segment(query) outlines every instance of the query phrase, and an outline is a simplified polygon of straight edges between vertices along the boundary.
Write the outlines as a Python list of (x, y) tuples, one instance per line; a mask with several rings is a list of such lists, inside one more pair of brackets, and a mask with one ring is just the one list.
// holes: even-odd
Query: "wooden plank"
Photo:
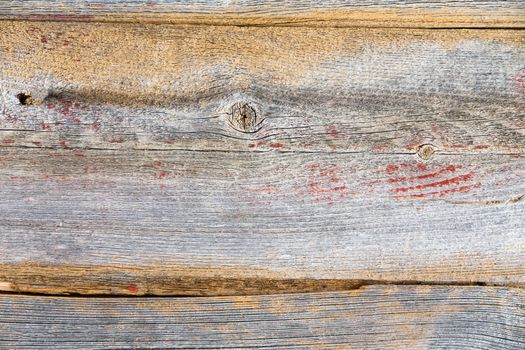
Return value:
[(182, 26), (125, 23), (85, 23), (1, 21), (0, 176), (0, 289), (46, 293), (206, 295), (339, 289), (380, 281), (472, 284), (525, 285), (524, 146), (524, 81), (525, 37), (517, 30), (424, 30), (420, 29), (288, 28)]
[[(12, 283), (15, 290), (60, 293), (200, 294), (253, 293), (267, 282), (266, 290), (278, 289), (272, 281), (313, 279), (372, 280), (513, 284), (522, 285), (525, 281), (523, 195), (525, 191), (523, 158), (503, 155), (437, 155), (425, 163), (413, 155), (350, 153), (321, 153), (73, 150), (25, 149), (3, 147), (0, 152), (1, 222), (0, 281)], [(221, 279), (225, 281), (206, 284), (201, 281)], [(256, 286), (249, 286), (252, 280), (260, 280)]]
[(306, 349), (443, 349), (524, 349), (525, 338), (523, 301), (525, 297), (523, 290), (483, 287), (373, 286), (357, 290), (332, 293), (302, 294), (275, 296), (195, 298), (103, 298), (37, 297), (0, 295), (0, 347), (8, 349), (163, 349), (246, 349), (251, 348)]
[[(421, 145), (432, 144), (440, 153), (487, 153), (522, 154), (524, 145), (525, 85), (525, 36), (519, 31), (467, 30), (414, 30), (286, 28), (186, 27), (134, 24), (3, 22), (0, 42), (1, 62), (0, 85), (1, 97), (0, 142), (3, 146), (126, 149), (262, 150), (344, 152), (356, 151), (380, 153), (415, 153)], [(233, 118), (242, 110), (253, 111), (255, 123), (250, 133), (238, 132), (243, 127)], [(32, 96), (23, 105), (16, 96)]]
[(73, 0), (65, 1), (1, 1), (0, 6), (0, 17), (14, 19), (88, 21), (147, 21), (160, 23), (259, 26), (263, 25), (282, 26), (327, 26), (350, 27), (360, 26), (371, 27), (432, 27), (439, 28), (456, 27), (524, 28), (525, 24), (525, 6), (522, 1), (475, 1), (467, 0), (457, 1), (443, 0), (429, 1), (369, 0), (362, 1), (350, 0), (299, 0), (280, 2), (265, 0), (226, 1), (222, 0), (200, 1), (189, 0), (133, 1), (117, 0), (98, 2)]

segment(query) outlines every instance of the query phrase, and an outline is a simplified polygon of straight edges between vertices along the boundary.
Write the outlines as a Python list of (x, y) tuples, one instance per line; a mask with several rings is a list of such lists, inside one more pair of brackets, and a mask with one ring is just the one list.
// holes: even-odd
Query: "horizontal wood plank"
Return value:
[[(432, 144), (438, 153), (480, 153), (523, 154), (525, 105), (525, 37), (518, 31), (464, 30), (459, 31), (354, 29), (198, 27), (177, 27), (161, 25), (71, 23), (1, 22), (0, 51), (2, 55), (0, 79), (0, 142), (1, 146), (125, 149), (257, 150), (398, 153), (416, 153), (421, 145)], [(253, 125), (245, 129), (234, 118), (242, 113), (253, 115)]]
[[(138, 285), (130, 294), (213, 294), (254, 293), (257, 289), (244, 284), (223, 286), (191, 282), (204, 279), (247, 280), (304, 279), (383, 280), (398, 281), (411, 280), (471, 283), (477, 282), (523, 285), (525, 273), (523, 264), (525, 184), (522, 180), (525, 169), (523, 158), (510, 155), (437, 155), (425, 163), (415, 155), (374, 155), (363, 153), (319, 153), (245, 152), (57, 150), (8, 148), (0, 149), (0, 188), (2, 193), (0, 231), (0, 262), (9, 265), (0, 270), (0, 281), (11, 282), (15, 290), (47, 292), (128, 293), (127, 285)], [(189, 283), (178, 283), (181, 278), (190, 279)]]
[(195, 295), (244, 294), (332, 289), (358, 286), (373, 281), (512, 285), (525, 285), (524, 249), (525, 239), (524, 81), (525, 37), (517, 30), (458, 30), (172, 26), (137, 23), (96, 23), (0, 21), (0, 92), (0, 247), (0, 289), (48, 293)]
[(179, 24), (233, 25), (250, 26), (308, 26), (323, 27), (327, 26), (348, 27), (432, 27), (436, 28), (459, 27), (524, 28), (525, 24), (525, 6), (522, 1), (477, 1), (465, 0), (459, 1), (441, 0), (431, 1), (367, 0), (363, 1), (329, 0), (297, 0), (282, 2), (261, 0), (226, 1), (222, 0), (202, 1), (189, 0), (179, 1), (170, 0), (140, 1), (113, 0), (100, 2), (72, 0), (61, 1), (1, 1), (0, 6), (0, 18), (66, 21), (134, 21)]
[(483, 349), (503, 350), (523, 349), (525, 341), (523, 301), (525, 297), (523, 290), (502, 288), (422, 286), (371, 286), (360, 290), (331, 293), (301, 294), (276, 296), (194, 298), (77, 298), (0, 295), (0, 347), (22, 349), (190, 349), (260, 348), (297, 349)]

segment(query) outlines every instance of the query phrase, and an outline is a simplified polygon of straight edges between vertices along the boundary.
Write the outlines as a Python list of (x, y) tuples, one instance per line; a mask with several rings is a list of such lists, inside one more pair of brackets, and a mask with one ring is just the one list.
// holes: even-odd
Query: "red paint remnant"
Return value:
[(100, 122), (98, 120), (94, 121), (94, 122), (90, 124), (90, 128), (95, 131), (99, 131), (101, 126)]
[(125, 140), (122, 138), (117, 138), (119, 139), (115, 139), (108, 141), (111, 143), (119, 143), (119, 144), (124, 142)]
[(395, 188), (390, 191), (395, 192), (407, 192), (413, 190), (418, 190), (422, 189), (440, 187), (452, 185), (457, 185), (465, 181), (471, 180), (473, 177), (473, 173), (468, 173), (468, 174), (457, 176), (456, 177), (440, 181), (426, 184), (407, 187), (401, 187)]
[(262, 188), (257, 188), (253, 190), (256, 192), (264, 193), (268, 194), (273, 193), (277, 191), (275, 187), (274, 186), (269, 184), (265, 184)]
[(167, 144), (174, 144), (175, 142), (171, 140), (165, 140), (164, 143)]
[(491, 147), (491, 145), (476, 145), (478, 146), (474, 146), (473, 149), (479, 150), (482, 149), (486, 149)]
[(329, 135), (334, 139), (338, 139), (340, 138), (340, 134), (336, 127), (334, 125), (330, 125), (326, 130)]
[[(411, 181), (420, 180), (437, 177), (438, 176), (444, 173), (451, 172), (455, 172), (459, 167), (453, 165), (449, 165), (449, 166), (435, 172), (430, 173), (422, 175), (407, 177), (401, 177), (388, 179), (388, 182), (394, 183), (393, 182)], [(426, 166), (425, 165), (425, 169), (420, 169), (422, 170), (426, 170)]]
[(65, 157), (65, 155), (63, 154), (58, 154), (50, 153), (49, 152), (48, 157), (54, 158), (58, 158)]
[(270, 146), (268, 147), (275, 148), (283, 148), (285, 145), (281, 143), (272, 143), (268, 145)]
[(394, 164), (389, 164), (388, 166), (387, 164), (386, 171), (388, 174), (392, 174), (399, 170), (399, 166)]
[(248, 147), (253, 148), (256, 146), (256, 145), (252, 143), (253, 144), (249, 144)]
[(80, 152), (76, 152), (73, 154), (77, 157), (85, 157), (85, 154), (84, 154)]
[(68, 144), (67, 146), (66, 141), (62, 140), (58, 142), (62, 147), (62, 148), (67, 149), (69, 149)]
[(58, 112), (68, 119), (76, 123), (80, 123), (81, 121), (79, 118), (72, 114), (72, 109), (79, 109), (80, 105), (79, 104), (67, 99), (63, 99), (58, 101), (61, 102), (61, 106), (59, 107), (54, 104), (50, 103), (45, 104), (49, 110), (50, 109), (54, 110)]
[(418, 170), (426, 171), (427, 170), (427, 166), (424, 164), (420, 163), (419, 162), (416, 166)]
[(157, 179), (162, 179), (166, 178), (169, 174), (168, 172), (164, 171), (157, 171), (156, 173), (155, 171), (154, 177)]
[(521, 68), (523, 69), (520, 69), (520, 72), (514, 79), (516, 87), (520, 90), (522, 94), (525, 94), (525, 68)]
[(410, 143), (405, 145), (405, 148), (410, 150), (414, 150), (418, 148), (421, 144), (423, 144), (424, 143), (419, 140), (413, 140)]
[(444, 190), (426, 193), (413, 194), (392, 196), (392, 198), (401, 199), (414, 198), (437, 197), (441, 197), (453, 193), (465, 193), (475, 188), (479, 188), (481, 184), (477, 183), (472, 185), (465, 185), (460, 187)]
[(3, 144), (13, 144), (15, 141), (16, 140), (10, 139), (4, 139), (3, 142)]
[(47, 123), (42, 122), (40, 125), (40, 128), (43, 130), (47, 130), (51, 129), (51, 125)]
[(31, 179), (34, 177), (30, 176), (10, 176), (10, 179), (15, 180), (24, 180)]
[(127, 290), (133, 293), (137, 293), (139, 289), (138, 289), (137, 285), (133, 284), (131, 284), (126, 287)]
[(160, 160), (156, 160), (152, 162), (153, 166), (154, 167), (156, 167), (157, 168), (162, 166), (163, 164)]
[(386, 150), (391, 146), (388, 144), (375, 144), (372, 149), (375, 151), (382, 151)]
[(32, 141), (32, 144), (39, 146), (41, 145), (41, 142), (37, 141)]

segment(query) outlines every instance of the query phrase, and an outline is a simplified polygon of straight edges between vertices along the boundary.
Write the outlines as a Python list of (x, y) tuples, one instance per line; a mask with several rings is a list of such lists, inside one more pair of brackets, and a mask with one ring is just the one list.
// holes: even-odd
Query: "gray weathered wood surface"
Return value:
[(457, 30), (176, 26), (145, 23), (93, 23), (1, 21), (0, 53), (1, 61), (0, 200), (1, 286), (8, 290), (47, 292), (162, 294), (251, 294), (259, 291), (318, 290), (310, 281), (332, 280), (327, 286), (358, 285), (369, 280), (524, 285), (525, 273), (524, 88), (525, 38), (520, 30)]
[(345, 292), (272, 296), (195, 298), (77, 298), (0, 295), (0, 348), (5, 349), (217, 349), (254, 349), (465, 349), (520, 350), (525, 347), (525, 315), (523, 302), (525, 298), (523, 290), (503, 288), (423, 286), (406, 287), (398, 286), (372, 286), (358, 290)]
[(441, 0), (428, 1), (416, 0), (409, 1), (389, 0), (289, 0), (285, 1), (263, 0), (242, 0), (238, 1), (220, 0), (201, 1), (187, 0), (180, 1), (168, 0), (141, 1), (129, 0), (89, 1), (70, 0), (62, 1), (29, 1), (0, 1), (0, 18), (62, 21), (149, 21), (158, 23), (259, 26), (321, 26), (353, 27), (357, 26), (454, 28), (476, 27), (507, 28), (525, 28), (525, 6), (523, 1), (499, 1), (489, 0), (479, 1), (463, 0), (459, 1)]
[[(280, 2), (268, 0), (222, 1), (115, 1), (0, 1), (0, 349), (172, 349), (177, 348), (468, 349), (523, 349), (525, 345), (525, 154), (525, 3), (521, 1), (384, 1), (303, 0)], [(67, 296), (24, 295), (19, 293), (76, 294)]]

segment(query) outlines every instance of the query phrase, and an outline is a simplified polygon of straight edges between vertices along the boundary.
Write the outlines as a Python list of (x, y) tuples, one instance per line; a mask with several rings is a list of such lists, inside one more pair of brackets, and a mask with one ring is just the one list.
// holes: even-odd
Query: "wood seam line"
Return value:
[(43, 19), (4, 17), (0, 16), (0, 21), (21, 22), (69, 23), (89, 23), (112, 24), (144, 24), (164, 26), (171, 26), (175, 27), (180, 26), (186, 27), (191, 26), (216, 27), (261, 28), (270, 28), (274, 27), (281, 28), (314, 28), (347, 29), (358, 29), (362, 28), (371, 29), (388, 29), (411, 30), (481, 30), (518, 31), (525, 31), (525, 27), (497, 26), (445, 26), (441, 27), (423, 26), (370, 25), (339, 25), (335, 24), (329, 25), (325, 24), (321, 25), (295, 24), (272, 23), (268, 24), (243, 24), (184, 22), (178, 23), (162, 21), (157, 21), (149, 19), (131, 20), (105, 19), (93, 19), (87, 20), (77, 19)]
[[(345, 280), (350, 284), (355, 283), (355, 287), (337, 288), (332, 288), (328, 287), (323, 289), (299, 290), (290, 289), (285, 291), (261, 293), (234, 293), (216, 294), (212, 293), (204, 295), (172, 294), (145, 294), (135, 295), (115, 293), (109, 294), (105, 293), (95, 294), (73, 293), (52, 293), (24, 291), (10, 291), (0, 290), (0, 296), (38, 296), (53, 297), (76, 298), (174, 298), (202, 298), (225, 297), (260, 296), (285, 295), (298, 294), (311, 294), (328, 293), (361, 290), (374, 286), (392, 286), (396, 287), (411, 286), (428, 286), (455, 287), (478, 287), (503, 288), (521, 290), (525, 291), (525, 285), (515, 284), (495, 283), (472, 281), (474, 282), (452, 282), (430, 281), (414, 281), (410, 280), (404, 281), (372, 280), (357, 280), (359, 281)], [(327, 284), (321, 280), (318, 284)]]

